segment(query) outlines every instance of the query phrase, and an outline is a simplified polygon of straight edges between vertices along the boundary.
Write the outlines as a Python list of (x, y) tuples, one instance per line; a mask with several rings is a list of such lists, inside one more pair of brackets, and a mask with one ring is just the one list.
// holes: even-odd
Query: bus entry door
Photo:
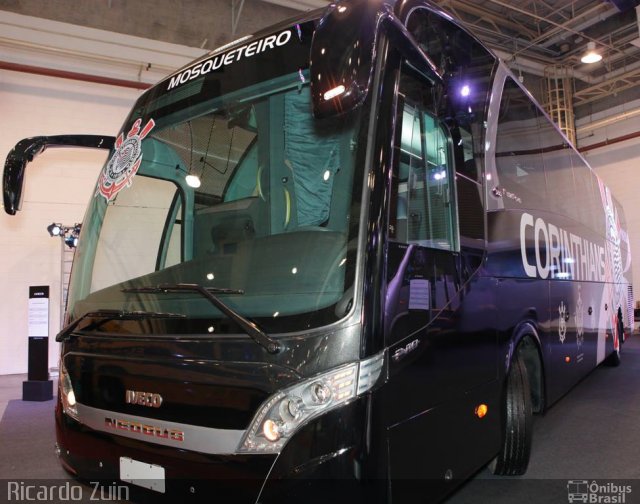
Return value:
[[(387, 289), (385, 330), (389, 347), (389, 380), (385, 387), (382, 398), (387, 424), (391, 475), (394, 499), (404, 500), (419, 493), (435, 498), (447, 492), (454, 479), (464, 478), (498, 451), (500, 436), (500, 389), (496, 380), (498, 360), (490, 279), (476, 275), (463, 284), (460, 273), (466, 256), (413, 245), (390, 243), (388, 255), (389, 280)], [(480, 403), (489, 407), (485, 418), (480, 418), (477, 413)]]

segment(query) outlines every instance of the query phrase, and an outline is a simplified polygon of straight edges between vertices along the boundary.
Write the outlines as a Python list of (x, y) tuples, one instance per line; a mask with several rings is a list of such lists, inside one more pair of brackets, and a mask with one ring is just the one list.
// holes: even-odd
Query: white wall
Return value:
[[(0, 375), (27, 372), (28, 325), (27, 314), (29, 285), (46, 285), (50, 286), (49, 367), (57, 367), (58, 345), (53, 338), (60, 328), (61, 239), (49, 237), (46, 227), (54, 221), (69, 225), (82, 221), (86, 205), (93, 192), (98, 173), (107, 156), (106, 150), (49, 149), (28, 166), (22, 209), (16, 216), (9, 216), (0, 208), (0, 296)], [(0, 61), (10, 62), (131, 80), (156, 80), (201, 54), (202, 50), (104, 32), (0, 11), (0, 32), (4, 38), (0, 50)], [(0, 161), (3, 165), (5, 157), (16, 142), (30, 136), (74, 133), (116, 135), (130, 108), (142, 91), (134, 89), (10, 71), (0, 70)], [(154, 71), (146, 74), (140, 72), (152, 61)]]
[[(595, 171), (611, 189), (614, 195), (622, 205), (625, 212), (630, 240), (632, 259), (634, 264), (633, 281), (635, 296), (636, 300), (640, 300), (640, 137), (583, 152), (585, 157)], [(580, 121), (577, 126), (580, 132), (578, 136), (578, 145), (583, 148), (602, 142), (640, 131), (640, 115), (593, 130), (589, 130), (587, 125), (604, 117), (640, 109), (640, 101), (636, 101)]]
[[(49, 237), (46, 227), (54, 221), (69, 225), (82, 221), (86, 204), (94, 188), (98, 172), (106, 157), (106, 151), (61, 149), (50, 149), (28, 166), (22, 210), (15, 216), (8, 216), (3, 209), (0, 215), (0, 226), (3, 238), (0, 242), (0, 291), (2, 295), (0, 310), (0, 374), (24, 373), (27, 369), (27, 321), (28, 287), (32, 285), (49, 285), (51, 293), (50, 304), (50, 366), (57, 365), (57, 345), (52, 339), (59, 329), (61, 260), (61, 239)], [(138, 94), (136, 90), (5, 71), (0, 71), (0, 157), (4, 158), (15, 143), (25, 137), (66, 133), (90, 133), (115, 135), (129, 109)]]

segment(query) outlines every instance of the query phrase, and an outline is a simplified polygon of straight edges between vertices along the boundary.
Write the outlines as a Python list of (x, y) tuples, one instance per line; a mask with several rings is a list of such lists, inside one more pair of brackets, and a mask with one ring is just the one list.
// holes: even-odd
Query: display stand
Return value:
[(48, 344), (49, 322), (49, 286), (31, 286), (29, 290), (28, 326), (29, 330), (28, 361), (28, 380), (23, 382), (23, 401), (46, 401), (53, 399), (53, 381), (49, 379), (48, 370)]

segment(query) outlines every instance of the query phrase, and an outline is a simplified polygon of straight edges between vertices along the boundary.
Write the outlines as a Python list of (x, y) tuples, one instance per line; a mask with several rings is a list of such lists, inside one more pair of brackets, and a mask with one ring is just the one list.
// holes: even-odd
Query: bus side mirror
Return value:
[(5, 211), (10, 215), (14, 215), (21, 209), (23, 188), (24, 184), (24, 175), (27, 163), (31, 161), (45, 149), (44, 137), (35, 137), (21, 140), (15, 146), (8, 155), (5, 162), (3, 178), (3, 199)]
[(310, 71), (313, 113), (316, 118), (336, 116), (353, 110), (363, 103), (372, 85), (378, 38), (383, 29), (394, 46), (413, 67), (434, 82), (442, 79), (435, 66), (423, 52), (401, 22), (382, 0), (358, 0), (345, 5), (339, 3), (331, 5), (317, 27), (313, 37), (310, 61)]
[(92, 135), (60, 135), (58, 136), (42, 136), (29, 138), (19, 141), (7, 156), (4, 167), (3, 180), (3, 200), (5, 211), (10, 215), (14, 215), (21, 209), (25, 172), (27, 164), (49, 147), (79, 147), (109, 149), (113, 148), (115, 141), (115, 137)]

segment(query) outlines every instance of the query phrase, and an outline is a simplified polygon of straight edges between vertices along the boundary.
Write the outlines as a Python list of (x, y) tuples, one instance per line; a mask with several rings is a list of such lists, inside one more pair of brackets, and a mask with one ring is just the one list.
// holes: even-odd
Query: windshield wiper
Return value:
[(82, 330), (94, 329), (109, 321), (116, 320), (139, 320), (151, 318), (186, 318), (186, 316), (181, 314), (156, 312), (136, 311), (129, 311), (106, 309), (96, 311), (88, 312), (84, 314), (70, 323), (57, 334), (55, 340), (58, 342), (68, 339), (72, 333), (80, 323), (88, 318), (98, 318), (102, 320), (90, 325)]
[(123, 289), (122, 292), (129, 293), (153, 293), (158, 294), (184, 292), (192, 292), (199, 293), (214, 306), (231, 319), (240, 325), (245, 332), (255, 341), (270, 353), (274, 354), (279, 352), (281, 348), (279, 342), (269, 336), (253, 322), (236, 312), (222, 301), (214, 294), (244, 294), (244, 291), (235, 289), (208, 288), (197, 284), (177, 283), (179, 284), (161, 284), (155, 287), (144, 287)]

